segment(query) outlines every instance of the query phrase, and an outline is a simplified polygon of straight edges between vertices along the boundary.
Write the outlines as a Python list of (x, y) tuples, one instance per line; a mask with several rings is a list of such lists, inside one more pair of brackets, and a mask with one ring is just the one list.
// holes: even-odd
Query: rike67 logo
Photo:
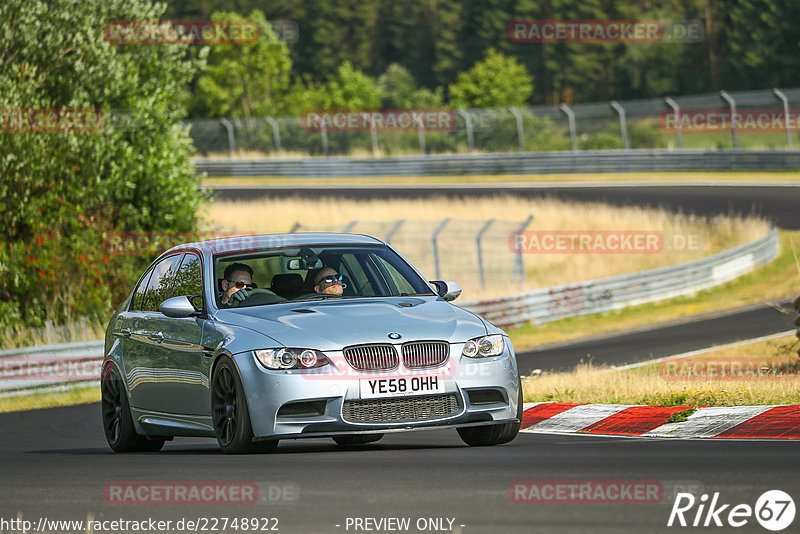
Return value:
[(771, 531), (781, 531), (791, 525), (795, 517), (795, 504), (791, 496), (780, 490), (770, 490), (763, 493), (756, 501), (755, 506), (743, 503), (736, 505), (720, 502), (720, 492), (715, 492), (709, 501), (709, 495), (704, 493), (697, 500), (692, 493), (678, 493), (675, 500), (666, 526), (695, 527), (724, 526), (738, 528), (752, 523), (753, 517), (764, 528)]

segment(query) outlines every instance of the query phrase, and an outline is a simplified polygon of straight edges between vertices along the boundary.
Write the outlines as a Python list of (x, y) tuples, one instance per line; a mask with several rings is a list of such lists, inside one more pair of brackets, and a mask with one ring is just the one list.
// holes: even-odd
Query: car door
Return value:
[(200, 317), (170, 318), (160, 313), (154, 324), (159, 324), (159, 332), (163, 334), (163, 339), (160, 344), (163, 358), (153, 362), (153, 371), (159, 379), (155, 387), (155, 394), (163, 411), (174, 414), (199, 415), (206, 415), (210, 413), (209, 371), (211, 360), (211, 351), (204, 351), (203, 342), (203, 331), (205, 327), (202, 269), (202, 262), (199, 255), (186, 252), (179, 266), (172, 275), (170, 296), (188, 296), (200, 313)]
[(169, 286), (174, 278), (173, 274), (179, 267), (182, 254), (177, 254), (160, 259), (141, 280), (128, 311), (120, 315), (117, 326), (123, 338), (124, 370), (130, 393), (132, 408), (164, 412), (158, 392), (162, 373), (157, 373), (156, 368), (164, 366), (164, 362), (168, 361), (168, 352), (162, 345), (165, 316), (158, 311), (158, 306), (169, 294)]

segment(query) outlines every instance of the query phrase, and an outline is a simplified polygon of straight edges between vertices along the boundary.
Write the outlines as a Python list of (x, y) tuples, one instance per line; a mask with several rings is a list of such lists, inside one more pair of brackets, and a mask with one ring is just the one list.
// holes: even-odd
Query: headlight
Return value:
[(491, 335), (473, 339), (467, 341), (462, 351), (462, 355), (467, 357), (474, 358), (496, 356), (502, 354), (504, 349), (504, 343), (502, 335)]
[(293, 348), (279, 348), (275, 349), (270, 349), (254, 350), (255, 355), (261, 364), (265, 367), (272, 370), (307, 369), (321, 367), (330, 363), (329, 359), (321, 352), (313, 349)]

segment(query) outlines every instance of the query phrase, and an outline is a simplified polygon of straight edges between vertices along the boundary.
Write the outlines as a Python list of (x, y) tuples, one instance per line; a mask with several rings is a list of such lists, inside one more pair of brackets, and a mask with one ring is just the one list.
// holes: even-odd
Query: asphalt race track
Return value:
[[(0, 415), (0, 533), (21, 534), (23, 530), (3, 521), (20, 518), (32, 521), (38, 532), (88, 532), (86, 528), (46, 528), (50, 520), (140, 520), (149, 518), (173, 521), (169, 527), (146, 532), (220, 532), (222, 518), (270, 518), (256, 529), (298, 534), (359, 532), (560, 533), (644, 533), (715, 529), (667, 527), (675, 491), (712, 495), (719, 491), (719, 504), (754, 504), (766, 490), (782, 489), (800, 503), (798, 443), (792, 441), (643, 439), (578, 435), (522, 434), (510, 444), (489, 448), (464, 447), (454, 430), (388, 434), (381, 442), (350, 449), (339, 448), (330, 440), (283, 441), (273, 455), (224, 456), (213, 440), (178, 438), (158, 453), (113, 454), (107, 446), (101, 429), (99, 404)], [(790, 318), (768, 305), (726, 315), (520, 353), (521, 370), (570, 367), (589, 353), (596, 362), (627, 363), (790, 329)], [(574, 199), (664, 205), (704, 214), (737, 211), (765, 213), (784, 228), (800, 228), (798, 189), (766, 187), (662, 188), (649, 186), (638, 188), (581, 188), (558, 193)], [(117, 504), (108, 498), (108, 489), (127, 482), (172, 483), (204, 482), (257, 484), (262, 500), (255, 504)], [(655, 501), (576, 502), (568, 498), (554, 503), (512, 502), (514, 481), (575, 483), (590, 480), (625, 485), (647, 481), (662, 489)], [(376, 523), (354, 523), (354, 518), (410, 518), (409, 529), (376, 528)], [(737, 532), (765, 532), (753, 517)], [(234, 196), (297, 193), (238, 190)], [(193, 521), (209, 519), (196, 529), (176, 525), (177, 520)], [(360, 190), (376, 195), (389, 196), (388, 190)], [(525, 189), (532, 195), (551, 194), (544, 190)], [(404, 187), (394, 193), (411, 194), (416, 190)], [(692, 522), (697, 505), (685, 515)], [(218, 194), (232, 199), (231, 189)], [(797, 531), (798, 518), (787, 531)], [(227, 532), (244, 532), (240, 525)]]
[[(409, 517), (413, 524), (420, 518), (454, 518), (453, 529), (421, 531), (474, 533), (581, 532), (638, 533), (665, 532), (671, 509), (670, 497), (682, 486), (698, 494), (720, 492), (720, 502), (754, 506), (758, 497), (767, 490), (780, 489), (799, 498), (797, 443), (788, 441), (663, 440), (524, 434), (508, 445), (491, 448), (465, 447), (452, 429), (388, 435), (381, 441), (355, 450), (340, 450), (329, 440), (283, 441), (275, 453), (266, 455), (223, 456), (213, 440), (177, 439), (158, 453), (114, 454), (106, 447), (99, 423), (99, 404), (0, 415), (2, 483), (0, 518), (22, 518), (37, 523), (40, 518), (83, 520), (89, 515), (96, 520), (159, 518), (165, 520), (236, 517), (278, 518), (279, 533), (327, 533), (356, 532), (345, 528), (347, 517)], [(173, 482), (200, 481), (256, 482), (261, 487), (292, 488), (287, 503), (268, 502), (254, 505), (107, 505), (103, 488), (126, 481)], [(538, 504), (529, 502), (513, 503), (509, 496), (510, 484), (519, 481), (651, 481), (664, 489), (656, 503), (631, 502), (622, 504), (574, 503)], [(764, 531), (746, 527), (737, 531)], [(414, 527), (405, 532), (422, 532)]]
[(701, 320), (693, 319), (645, 329), (555, 345), (531, 351), (520, 351), (517, 355), (520, 372), (526, 376), (532, 369), (553, 370), (569, 370), (582, 361), (590, 360), (596, 364), (620, 365), (639, 362), (683, 353), (718, 345), (792, 330), (793, 312), (790, 301), (786, 300), (712, 316)]

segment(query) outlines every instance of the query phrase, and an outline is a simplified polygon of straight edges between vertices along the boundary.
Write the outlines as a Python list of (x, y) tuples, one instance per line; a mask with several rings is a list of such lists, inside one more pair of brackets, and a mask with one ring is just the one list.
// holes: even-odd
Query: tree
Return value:
[(450, 85), (450, 103), (453, 107), (466, 108), (478, 108), (523, 105), (533, 92), (533, 79), (525, 67), (518, 62), (515, 57), (508, 57), (493, 49), (489, 49), (484, 60), (474, 65), (469, 71), (459, 74), (456, 83)]
[(217, 12), (212, 15), (212, 21), (236, 21), (249, 20), (256, 23), (258, 30), (258, 41), (250, 44), (218, 44), (213, 46), (208, 58), (208, 65), (205, 71), (198, 79), (192, 108), (192, 115), (202, 117), (235, 117), (250, 118), (285, 113), (285, 98), (290, 86), (290, 73), (292, 64), (287, 45), (278, 38), (262, 12), (255, 9), (247, 18), (228, 12)]
[[(197, 224), (196, 211), (200, 204), (199, 181), (190, 162), (191, 142), (187, 132), (177, 124), (184, 115), (185, 89), (199, 61), (188, 57), (186, 45), (163, 45), (113, 44), (103, 38), (104, 23), (111, 20), (155, 20), (163, 9), (146, 0), (87, 0), (77, 3), (64, 0), (6, 0), (0, 6), (0, 109), (5, 113), (0, 138), (0, 324), (19, 322), (38, 324), (44, 317), (61, 321), (75, 314), (96, 314), (100, 316), (130, 288), (130, 270), (112, 270), (112, 265), (126, 265), (124, 258), (106, 258), (101, 246), (104, 231), (192, 231)], [(21, 110), (73, 110), (98, 110), (103, 123), (62, 123), (57, 131), (41, 131), (10, 111)]]
[(315, 82), (309, 77), (298, 80), (292, 92), (289, 105), (295, 115), (310, 109), (347, 109), (358, 110), (379, 108), (381, 103), (381, 91), (377, 83), (374, 79), (360, 71), (356, 70), (350, 62), (345, 61), (336, 71), (335, 76), (326, 83)]
[(397, 64), (392, 64), (387, 69), (378, 79), (378, 85), (382, 95), (382, 107), (389, 109), (423, 109), (440, 107), (442, 103), (441, 88), (434, 91), (424, 88), (418, 88), (415, 79), (408, 70)]
[(730, 20), (730, 34), (728, 40), (730, 48), (730, 55), (729, 59), (730, 71), (727, 77), (727, 88), (746, 89), (795, 86), (800, 75), (800, 42), (797, 35), (797, 28), (800, 23), (800, 5), (794, 0), (771, 0), (747, 1), (740, 0), (733, 2), (728, 13)]

